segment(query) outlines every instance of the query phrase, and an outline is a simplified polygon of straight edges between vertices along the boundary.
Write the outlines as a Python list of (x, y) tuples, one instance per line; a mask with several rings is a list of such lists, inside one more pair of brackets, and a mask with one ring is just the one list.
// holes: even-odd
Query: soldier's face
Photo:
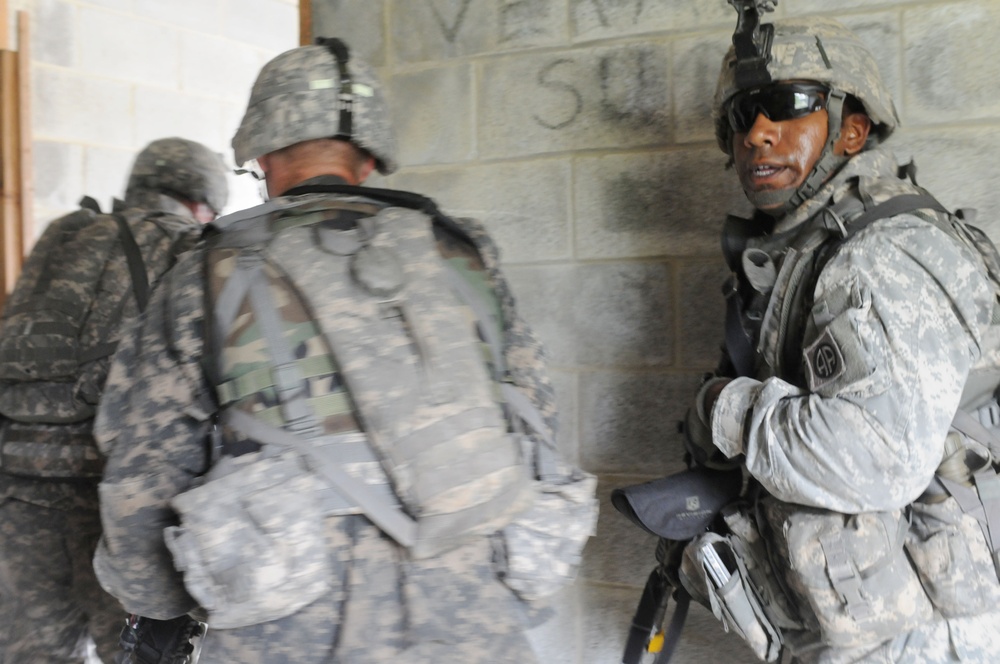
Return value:
[(733, 134), (732, 151), (735, 167), (741, 184), (750, 201), (759, 209), (765, 211), (780, 210), (788, 198), (807, 178), (821, 154), (828, 135), (828, 113), (821, 109), (799, 118), (773, 121), (762, 113), (758, 114), (749, 129)]

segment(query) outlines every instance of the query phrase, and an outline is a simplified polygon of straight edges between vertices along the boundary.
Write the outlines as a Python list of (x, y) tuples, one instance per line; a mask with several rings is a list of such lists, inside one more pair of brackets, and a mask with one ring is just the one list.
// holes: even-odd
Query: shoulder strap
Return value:
[(949, 215), (949, 211), (927, 192), (916, 194), (903, 194), (887, 200), (867, 210), (857, 217), (848, 222), (843, 240), (849, 239), (872, 223), (877, 220), (915, 211), (921, 209), (931, 209)]
[[(110, 214), (118, 226), (118, 234), (129, 269), (133, 291), (139, 312), (144, 311), (148, 303), (150, 288), (145, 265), (142, 254), (131, 228), (123, 214), (116, 212)], [(113, 354), (117, 347), (117, 341), (112, 342), (101, 342), (86, 350), (80, 351), (79, 362), (87, 362), (99, 359)], [(116, 320), (120, 320), (126, 299), (122, 297), (113, 314)]]
[(364, 186), (331, 184), (315, 184), (295, 187), (284, 193), (285, 197), (313, 193), (329, 193), (365, 197), (397, 207), (402, 207), (419, 211), (426, 214), (438, 223), (465, 235), (460, 226), (450, 217), (444, 214), (433, 199), (417, 193), (408, 191)]
[(149, 283), (141, 251), (137, 243), (134, 235), (123, 214), (117, 212), (112, 214), (119, 228), (119, 235), (130, 272), (134, 292), (139, 311), (144, 311), (148, 302), (149, 294)]

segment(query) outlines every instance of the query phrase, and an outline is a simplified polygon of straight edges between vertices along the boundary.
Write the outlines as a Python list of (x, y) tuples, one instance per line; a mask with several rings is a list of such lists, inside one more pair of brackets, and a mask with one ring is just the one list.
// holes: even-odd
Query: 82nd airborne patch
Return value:
[(846, 365), (843, 353), (828, 328), (817, 340), (806, 349), (805, 353), (809, 385), (811, 390), (815, 391), (824, 385), (841, 376), (846, 371)]

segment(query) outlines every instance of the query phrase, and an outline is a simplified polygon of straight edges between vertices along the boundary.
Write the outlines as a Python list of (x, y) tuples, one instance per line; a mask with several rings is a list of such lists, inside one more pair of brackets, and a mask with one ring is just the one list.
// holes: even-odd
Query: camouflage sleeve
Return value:
[(176, 516), (168, 504), (173, 497), (189, 488), (197, 477), (207, 469), (206, 440), (214, 407), (211, 392), (201, 372), (202, 285), (201, 251), (187, 253), (156, 289), (146, 311), (124, 336), (110, 373), (96, 423), (96, 436), (108, 459), (100, 487), (101, 513), (104, 535), (94, 562), (101, 583), (128, 611), (164, 620), (194, 609), (195, 603), (188, 595), (163, 540), (163, 527), (176, 524)]
[(807, 385), (802, 389), (774, 377), (762, 382), (741, 377), (724, 388), (711, 415), (713, 441), (729, 457), (745, 452), (748, 471), (780, 500), (849, 513), (897, 509), (916, 499), (926, 487), (942, 457), (944, 440), (959, 401), (990, 306), (990, 289), (977, 258), (939, 229), (908, 214), (874, 224), (843, 246), (819, 276), (802, 354)]
[(474, 219), (460, 218), (455, 220), (472, 239), (480, 253), (500, 302), (504, 323), (505, 359), (511, 378), (516, 386), (534, 403), (547, 423), (554, 438), (558, 429), (558, 417), (554, 389), (547, 371), (545, 353), (542, 344), (528, 324), (519, 314), (511, 289), (500, 268), (499, 250), (482, 224)]

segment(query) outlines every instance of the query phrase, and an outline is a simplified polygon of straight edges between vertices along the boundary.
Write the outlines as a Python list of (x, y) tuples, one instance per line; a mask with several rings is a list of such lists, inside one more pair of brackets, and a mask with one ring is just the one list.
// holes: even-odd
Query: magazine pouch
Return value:
[(693, 539), (685, 549), (681, 570), (681, 581), (693, 598), (709, 607), (727, 631), (732, 630), (744, 640), (758, 658), (767, 662), (777, 661), (781, 652), (781, 634), (766, 615), (762, 601), (747, 572), (746, 567), (734, 551), (731, 541), (722, 535), (708, 532)]

